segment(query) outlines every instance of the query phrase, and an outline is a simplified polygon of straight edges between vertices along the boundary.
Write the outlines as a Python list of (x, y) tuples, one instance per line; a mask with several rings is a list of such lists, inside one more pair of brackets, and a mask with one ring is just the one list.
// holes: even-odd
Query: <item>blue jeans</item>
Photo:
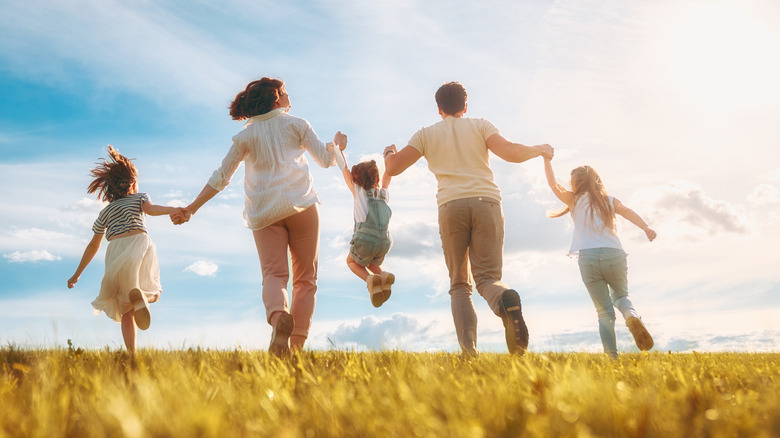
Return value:
[(617, 349), (615, 329), (615, 312), (613, 306), (617, 308), (625, 318), (637, 315), (628, 296), (626, 254), (622, 249), (608, 248), (595, 248), (591, 249), (580, 250), (578, 263), (583, 281), (597, 310), (599, 325), (599, 332), (605, 353), (613, 357), (617, 357)]

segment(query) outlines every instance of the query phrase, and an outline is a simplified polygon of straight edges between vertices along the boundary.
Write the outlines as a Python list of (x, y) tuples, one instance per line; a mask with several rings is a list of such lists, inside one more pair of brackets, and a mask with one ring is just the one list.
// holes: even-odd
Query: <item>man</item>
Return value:
[(478, 293), (486, 300), (495, 314), (503, 319), (509, 353), (523, 354), (528, 347), (528, 332), (522, 314), (519, 294), (501, 281), (504, 234), (504, 219), (499, 188), (495, 183), (489, 164), (489, 150), (505, 161), (519, 163), (540, 156), (552, 158), (554, 151), (550, 145), (527, 146), (506, 140), (492, 123), (485, 119), (463, 117), (467, 110), (467, 92), (459, 82), (449, 82), (441, 86), (435, 96), (441, 121), (415, 133), (407, 146), (398, 152), (394, 144), (384, 150), (386, 172), (393, 176), (398, 175), (422, 157), (426, 158), (429, 168), (438, 181), (438, 217), (443, 251), (450, 278), (451, 307), (459, 344), (465, 354), (476, 355), (477, 319), (472, 298), (471, 272), (475, 280)]

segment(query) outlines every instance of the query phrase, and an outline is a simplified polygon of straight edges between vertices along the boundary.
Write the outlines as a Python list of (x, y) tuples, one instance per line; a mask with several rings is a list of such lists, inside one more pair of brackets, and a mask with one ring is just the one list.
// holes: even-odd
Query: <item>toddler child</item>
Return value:
[(395, 280), (393, 273), (383, 271), (380, 267), (393, 242), (388, 229), (389, 221), (392, 213), (388, 205), (389, 197), (388, 187), (391, 177), (385, 172), (382, 178), (380, 187), (379, 171), (375, 160), (362, 162), (348, 169), (343, 153), (346, 144), (339, 146), (340, 150), (336, 155), (337, 164), (341, 169), (346, 183), (354, 197), (354, 232), (350, 244), (350, 252), (347, 257), (347, 263), (352, 272), (365, 281), (374, 307), (380, 307), (391, 296), (391, 287)]

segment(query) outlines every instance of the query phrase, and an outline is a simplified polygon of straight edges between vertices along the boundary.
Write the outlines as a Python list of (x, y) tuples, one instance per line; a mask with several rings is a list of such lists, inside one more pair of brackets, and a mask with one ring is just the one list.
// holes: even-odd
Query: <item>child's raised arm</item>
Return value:
[(619, 214), (644, 231), (649, 241), (653, 241), (656, 237), (657, 233), (649, 227), (643, 219), (635, 212), (623, 204), (617, 199), (615, 197), (614, 201), (615, 213)]
[(548, 184), (558, 199), (568, 206), (570, 210), (573, 209), (574, 198), (574, 194), (556, 181), (553, 169), (552, 168), (551, 161), (545, 157), (544, 161), (545, 173)]
[[(354, 189), (354, 181), (343, 154), (343, 148), (339, 144), (339, 150), (336, 152), (337, 156), (336, 158), (337, 164), (341, 168), (344, 179), (351, 193), (355, 196)], [(344, 148), (347, 146), (344, 144)]]
[(87, 244), (81, 260), (73, 276), (67, 281), (68, 288), (73, 288), (76, 283), (79, 279), (84, 270), (94, 257), (99, 249), (103, 236), (102, 234), (94, 234), (92, 240)]
[(386, 170), (383, 174), (381, 182), (381, 187), (385, 189), (387, 189), (388, 188), (391, 181), (391, 176)]

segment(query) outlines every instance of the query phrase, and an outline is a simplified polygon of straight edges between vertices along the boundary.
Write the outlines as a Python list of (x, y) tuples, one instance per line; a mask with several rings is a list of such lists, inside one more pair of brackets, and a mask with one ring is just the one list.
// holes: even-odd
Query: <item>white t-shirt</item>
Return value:
[[(583, 193), (576, 201), (571, 214), (574, 224), (574, 230), (572, 242), (569, 254), (574, 255), (578, 254), (580, 250), (598, 248), (611, 248), (622, 249), (621, 243), (614, 230), (608, 229), (604, 227), (604, 223), (599, 214), (595, 210), (591, 218), (590, 211), (590, 202), (588, 193)], [(609, 200), (614, 212), (614, 197), (609, 196)]]

